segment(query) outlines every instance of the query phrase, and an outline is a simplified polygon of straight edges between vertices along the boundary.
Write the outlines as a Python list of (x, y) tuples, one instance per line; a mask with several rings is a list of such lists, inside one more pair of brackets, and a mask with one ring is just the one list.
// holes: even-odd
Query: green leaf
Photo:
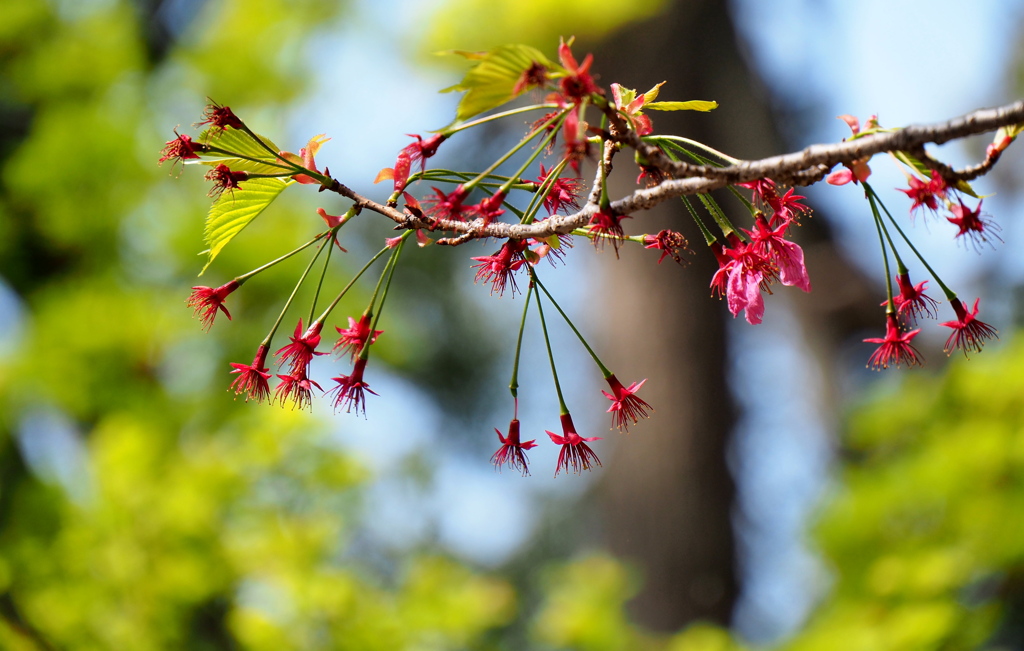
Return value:
[(498, 107), (514, 97), (513, 89), (523, 73), (535, 63), (539, 63), (550, 69), (557, 67), (538, 50), (532, 47), (523, 45), (505, 45), (497, 48), (481, 56), (475, 53), (455, 52), (477, 62), (467, 73), (460, 83), (441, 92), (461, 91), (465, 93), (458, 106), (455, 122), (460, 122), (491, 109)]
[(200, 274), (204, 273), (215, 258), (228, 242), (268, 207), (287, 186), (295, 181), (273, 178), (256, 178), (240, 182), (238, 189), (224, 191), (211, 208), (206, 221), (204, 237), (209, 246), (207, 262)]
[(706, 112), (710, 111), (718, 107), (718, 103), (714, 101), (693, 100), (680, 102), (676, 101), (652, 102), (645, 104), (644, 108), (662, 111), (692, 110)]
[[(233, 170), (261, 174), (278, 174), (293, 171), (290, 167), (271, 154), (267, 149), (261, 146), (245, 131), (229, 127), (225, 129), (213, 128), (205, 130), (199, 137), (199, 142), (231, 152), (237, 155), (224, 154), (213, 152), (203, 154), (203, 160), (196, 161), (204, 165), (215, 166), (223, 163)], [(270, 139), (256, 134), (274, 153), (280, 150)]]

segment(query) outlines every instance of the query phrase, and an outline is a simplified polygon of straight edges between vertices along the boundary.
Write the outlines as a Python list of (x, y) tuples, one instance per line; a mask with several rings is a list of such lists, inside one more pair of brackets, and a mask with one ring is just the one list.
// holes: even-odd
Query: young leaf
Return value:
[(514, 97), (513, 89), (520, 78), (535, 62), (552, 69), (555, 65), (537, 49), (523, 45), (502, 45), (485, 54), (455, 52), (477, 62), (467, 73), (459, 84), (446, 89), (441, 92), (459, 91), (465, 93), (458, 106), (455, 122), (460, 122), (486, 111), (500, 106)]
[(223, 192), (211, 208), (206, 221), (204, 237), (208, 246), (208, 259), (200, 274), (204, 272), (227, 243), (269, 206), (285, 188), (294, 181), (275, 178), (255, 178), (240, 182), (238, 188)]
[(675, 101), (653, 102), (645, 104), (644, 108), (648, 109), (664, 111), (693, 110), (707, 112), (719, 107), (717, 101), (690, 100), (681, 102)]
[[(211, 128), (199, 135), (199, 142), (231, 152), (237, 155), (223, 154), (215, 152), (204, 154), (201, 164), (213, 166), (223, 163), (234, 171), (243, 171), (260, 174), (279, 174), (291, 171), (291, 168), (274, 156), (265, 148), (256, 142), (244, 131), (232, 128), (221, 129)], [(280, 149), (266, 137), (258, 136), (271, 150), (276, 152)]]

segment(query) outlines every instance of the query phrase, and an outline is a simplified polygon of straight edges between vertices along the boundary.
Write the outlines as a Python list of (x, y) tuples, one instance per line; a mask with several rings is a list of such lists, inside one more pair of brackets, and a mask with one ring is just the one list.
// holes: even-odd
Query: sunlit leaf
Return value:
[[(244, 131), (231, 128), (222, 129), (212, 128), (201, 133), (197, 141), (202, 143), (235, 153), (237, 156), (215, 153), (204, 154), (202, 160), (196, 162), (206, 165), (213, 166), (224, 164), (233, 170), (261, 174), (279, 174), (292, 170)], [(276, 153), (280, 149), (269, 139), (257, 134), (270, 150)]]
[(652, 102), (645, 104), (644, 108), (655, 110), (664, 111), (692, 110), (705, 112), (710, 111), (718, 107), (717, 101), (692, 100), (680, 102), (676, 101)]
[(276, 178), (256, 178), (243, 181), (236, 189), (223, 192), (210, 209), (205, 228), (205, 241), (209, 246), (207, 262), (200, 274), (202, 274), (228, 242), (267, 208), (287, 186), (294, 182)]
[(475, 53), (455, 52), (478, 62), (467, 73), (460, 83), (441, 92), (461, 91), (465, 93), (458, 106), (456, 114), (456, 122), (462, 121), (503, 104), (514, 97), (513, 89), (523, 73), (535, 63), (539, 63), (549, 68), (555, 67), (538, 49), (524, 45), (507, 45), (498, 47), (482, 56)]

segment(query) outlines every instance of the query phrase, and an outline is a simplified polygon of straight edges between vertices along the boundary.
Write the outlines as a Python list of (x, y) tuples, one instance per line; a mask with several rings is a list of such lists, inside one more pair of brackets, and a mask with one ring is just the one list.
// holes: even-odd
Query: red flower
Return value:
[[(923, 281), (916, 285), (912, 284), (908, 273), (896, 275), (896, 280), (901, 292), (893, 298), (898, 316), (906, 316), (915, 320), (923, 315), (933, 318), (937, 316), (937, 301), (923, 293), (929, 281)], [(888, 301), (882, 301), (883, 307)]]
[(298, 368), (288, 375), (276, 375), (282, 382), (276, 387), (275, 396), (283, 408), (286, 401), (291, 399), (293, 409), (311, 407), (312, 401), (312, 386), (322, 391), (319, 384), (307, 377), (305, 368)]
[(320, 332), (322, 328), (322, 322), (314, 322), (309, 329), (304, 331), (301, 318), (296, 327), (294, 335), (290, 337), (291, 343), (278, 350), (275, 355), (279, 357), (282, 367), (289, 363), (293, 374), (300, 370), (305, 372), (314, 356), (327, 354), (314, 351), (321, 341)]
[(432, 188), (437, 196), (425, 198), (424, 202), (431, 205), (425, 213), (433, 218), (435, 222), (444, 219), (463, 221), (463, 213), (469, 209), (461, 204), (470, 193), (460, 185), (447, 195), (438, 188)]
[(565, 151), (565, 157), (569, 162), (577, 176), (580, 174), (580, 162), (590, 154), (590, 145), (585, 135), (586, 123), (580, 120), (579, 107), (575, 107), (568, 112), (563, 124), (563, 135)]
[(591, 470), (593, 464), (601, 466), (600, 461), (596, 454), (586, 443), (600, 439), (600, 437), (583, 438), (577, 434), (570, 414), (564, 414), (560, 416), (563, 432), (562, 437), (550, 431), (545, 431), (554, 443), (562, 446), (557, 462), (555, 476), (563, 469), (568, 473), (571, 467), (573, 472), (580, 474), (582, 470)]
[[(578, 178), (566, 178), (561, 177), (553, 181), (543, 201), (544, 206), (548, 213), (553, 215), (560, 211), (568, 213), (571, 208), (574, 212), (579, 210), (578, 196), (583, 186), (582, 180)], [(544, 184), (549, 175), (542, 164), (540, 168), (540, 174), (537, 183), (538, 188)]]
[(475, 282), (490, 282), (492, 286), (491, 293), (498, 291), (502, 296), (508, 283), (511, 282), (513, 294), (518, 290), (513, 273), (519, 269), (525, 262), (523, 252), (526, 247), (526, 242), (520, 240), (508, 239), (496, 253), (490, 256), (475, 257), (471, 259), (481, 263), (472, 267), (477, 269)]
[(543, 64), (533, 61), (529, 67), (522, 73), (513, 88), (513, 95), (517, 96), (521, 93), (534, 87), (541, 87), (545, 86), (548, 80), (548, 70)]
[(998, 338), (998, 331), (988, 324), (976, 319), (980, 299), (976, 299), (972, 309), (969, 313), (957, 297), (949, 301), (956, 314), (957, 320), (943, 323), (940, 325), (954, 329), (944, 346), (944, 351), (949, 355), (954, 349), (959, 348), (964, 351), (965, 357), (970, 352), (980, 352), (986, 339)]
[(958, 226), (960, 229), (955, 238), (967, 235), (971, 240), (976, 250), (980, 244), (985, 243), (991, 244), (990, 237), (1003, 242), (996, 232), (1002, 229), (987, 215), (981, 213), (981, 200), (974, 211), (966, 207), (962, 200), (958, 200), (958, 204), (951, 207), (952, 217), (947, 217), (947, 221)]
[(910, 210), (912, 214), (920, 207), (924, 206), (932, 212), (938, 211), (938, 200), (946, 197), (948, 186), (945, 181), (937, 171), (932, 170), (930, 179), (927, 183), (911, 175), (908, 180), (910, 188), (898, 190), (914, 200)]
[(612, 414), (612, 425), (624, 433), (628, 431), (629, 420), (635, 425), (642, 418), (648, 418), (647, 410), (654, 410), (649, 404), (635, 395), (646, 381), (646, 379), (638, 383), (633, 383), (628, 387), (624, 387), (614, 374), (606, 378), (612, 393), (602, 391), (603, 395), (613, 402), (607, 412)]
[(367, 343), (372, 344), (376, 341), (382, 330), (374, 330), (371, 337), (371, 315), (367, 313), (362, 315), (358, 321), (348, 316), (349, 328), (345, 329), (336, 327), (340, 337), (334, 347), (334, 351), (340, 350), (340, 354), (350, 353), (353, 360)]
[(887, 321), (886, 336), (882, 338), (873, 338), (865, 339), (864, 342), (881, 344), (869, 359), (868, 365), (876, 370), (886, 369), (891, 365), (898, 367), (901, 365), (914, 366), (922, 363), (918, 352), (910, 342), (920, 331), (920, 329), (902, 333), (895, 313), (887, 313)]
[(405, 134), (416, 139), (416, 142), (409, 144), (399, 152), (394, 169), (394, 187), (395, 191), (403, 190), (408, 180), (412, 165), (419, 161), (421, 165), (421, 171), (425, 171), (425, 160), (436, 154), (440, 144), (449, 136), (439, 133), (424, 140), (419, 134)]
[(175, 132), (177, 137), (176, 139), (166, 142), (164, 147), (161, 151), (161, 156), (157, 162), (161, 164), (167, 160), (173, 159), (172, 165), (180, 161), (192, 159), (199, 159), (200, 157), (196, 152), (196, 145), (192, 143), (191, 137), (187, 135), (180, 135)]
[(192, 288), (192, 293), (186, 301), (188, 307), (194, 308), (194, 316), (200, 316), (203, 329), (209, 330), (212, 325), (219, 310), (223, 312), (230, 321), (231, 315), (223, 303), (227, 296), (237, 289), (241, 285), (234, 280), (217, 288), (212, 288), (204, 286), (197, 286)]
[(736, 317), (742, 309), (748, 322), (752, 324), (760, 324), (764, 313), (764, 301), (760, 291), (773, 280), (774, 269), (770, 261), (756, 252), (753, 246), (749, 246), (732, 235), (731, 240), (732, 248), (726, 248), (716, 242), (710, 245), (720, 265), (711, 282), (712, 293), (720, 296), (725, 295), (730, 312)]
[(680, 233), (669, 230), (663, 230), (655, 235), (644, 235), (644, 244), (646, 249), (651, 249), (662, 250), (658, 262), (659, 265), (666, 257), (670, 257), (679, 264), (684, 264), (679, 252), (687, 249), (688, 243), (684, 236)]
[(237, 117), (229, 107), (220, 105), (213, 101), (204, 108), (204, 116), (206, 119), (193, 125), (197, 127), (206, 124), (210, 124), (212, 129), (216, 128), (222, 131), (229, 127), (237, 129), (242, 129), (244, 125), (241, 120)]
[(270, 377), (269, 369), (265, 367), (268, 350), (267, 345), (261, 345), (258, 349), (254, 359), (251, 365), (236, 363), (230, 363), (233, 368), (232, 374), (238, 374), (230, 386), (230, 390), (234, 390), (236, 396), (242, 393), (246, 393), (246, 402), (251, 398), (259, 402), (270, 398), (268, 381)]
[(594, 93), (603, 94), (589, 73), (594, 57), (588, 53), (582, 64), (578, 64), (573, 55), (568, 44), (562, 40), (558, 49), (560, 64), (569, 73), (561, 79), (560, 84), (563, 95), (574, 103), (578, 104), (584, 99)]
[(484, 228), (506, 211), (501, 206), (506, 196), (506, 192), (499, 192), (484, 199), (477, 204), (467, 207), (467, 211), (484, 220)]
[(592, 215), (590, 222), (590, 232), (593, 236), (593, 243), (596, 248), (602, 248), (607, 242), (611, 242), (617, 258), (619, 244), (626, 238), (620, 220), (631, 217), (628, 215), (621, 216), (600, 210)]
[(334, 404), (335, 411), (342, 407), (349, 414), (354, 407), (357, 416), (361, 410), (365, 417), (365, 396), (364, 391), (375, 395), (379, 395), (368, 388), (370, 386), (363, 379), (363, 374), (368, 359), (360, 357), (356, 359), (352, 373), (347, 376), (339, 376), (332, 379), (339, 384), (330, 391), (337, 393)]
[(498, 428), (494, 428), (502, 445), (491, 457), (491, 461), (499, 471), (502, 465), (506, 465), (511, 469), (519, 470), (524, 476), (529, 474), (528, 467), (528, 460), (524, 452), (536, 446), (535, 440), (520, 442), (520, 421), (516, 418), (510, 422), (508, 437), (504, 437)]
[(249, 175), (244, 171), (232, 171), (226, 164), (218, 164), (215, 168), (211, 170), (204, 176), (205, 180), (212, 181), (213, 185), (207, 196), (218, 197), (226, 190), (232, 190), (239, 187), (239, 183), (248, 179)]

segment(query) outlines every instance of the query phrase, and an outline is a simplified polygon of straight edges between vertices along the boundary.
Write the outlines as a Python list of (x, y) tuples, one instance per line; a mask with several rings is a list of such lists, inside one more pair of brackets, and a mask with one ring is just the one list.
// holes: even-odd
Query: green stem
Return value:
[(519, 330), (516, 347), (512, 374), (509, 386), (513, 398), (517, 399), (517, 391), (519, 386), (518, 379), (518, 373), (520, 361), (520, 356), (525, 327), (526, 319), (530, 302), (534, 288), (533, 283), (531, 283), (527, 293)]
[[(551, 345), (542, 308), (542, 301), (538, 299), (537, 304), (540, 321), (550, 363), (560, 409), (560, 415), (567, 415), (569, 411), (565, 403), (558, 378)], [(537, 279), (534, 270), (529, 268), (531, 278), (535, 283)]]
[[(314, 294), (310, 310), (308, 323), (312, 324), (318, 299), (326, 276), (330, 258), (335, 247), (328, 245), (328, 249), (323, 266)], [(330, 231), (330, 244), (337, 244), (336, 234), (341, 225), (340, 224)]]
[(373, 256), (351, 280), (341, 291), (332, 302), (318, 318), (317, 321), (324, 322), (329, 315), (360, 277), (383, 255), (390, 250), (389, 247), (385, 247)]
[(492, 121), (518, 114), (535, 110), (544, 109), (559, 108), (559, 105), (554, 103), (545, 103), (512, 109), (480, 118), (476, 120), (451, 127), (442, 132), (449, 135)]
[(280, 313), (272, 328), (261, 344), (263, 346), (269, 346), (272, 339), (283, 320), (286, 313), (305, 279), (325, 246), (331, 246), (332, 239), (330, 237), (321, 245), (301, 275)]
[(515, 146), (482, 172), (463, 186), (467, 192), (483, 180), (501, 165), (550, 125), (559, 120), (563, 119), (568, 111), (562, 111), (546, 121), (543, 124), (532, 130)]
[(509, 180), (500, 187), (499, 192), (506, 192), (514, 185), (514, 181), (518, 181), (526, 170), (546, 148), (556, 136), (568, 113), (564, 113), (557, 117), (555, 122), (543, 140), (539, 143), (530, 156)]
[[(384, 286), (379, 305), (377, 305), (369, 331), (371, 334), (370, 339), (372, 339), (372, 334), (375, 330), (383, 309), (397, 264), (408, 236), (415, 231), (406, 231), (402, 236), (390, 259), (386, 269), (387, 275), (387, 280)], [(360, 349), (359, 358), (367, 360), (371, 341), (368, 340), (366, 344)], [(375, 291), (374, 300), (376, 297), (376, 289)]]
[(891, 314), (895, 313), (894, 297), (886, 243), (886, 239), (883, 235), (883, 226), (881, 216), (878, 210), (872, 192), (866, 192), (873, 215), (877, 230), (883, 258), (887, 290), (887, 298), (886, 313)]
[(534, 280), (550, 301), (581, 342), (601, 371), (605, 378), (611, 377), (612, 373), (602, 362), (579, 331), (559, 305), (553, 298), (551, 294), (534, 274)]
[(717, 238), (704, 223), (690, 201), (687, 196), (682, 196), (681, 199), (691, 216), (697, 224), (703, 235), (707, 244), (709, 245), (717, 241)]
[(240, 285), (259, 273), (266, 270), (304, 250), (330, 233), (332, 231), (328, 230), (315, 236), (313, 239), (290, 252), (234, 279), (237, 284)]

